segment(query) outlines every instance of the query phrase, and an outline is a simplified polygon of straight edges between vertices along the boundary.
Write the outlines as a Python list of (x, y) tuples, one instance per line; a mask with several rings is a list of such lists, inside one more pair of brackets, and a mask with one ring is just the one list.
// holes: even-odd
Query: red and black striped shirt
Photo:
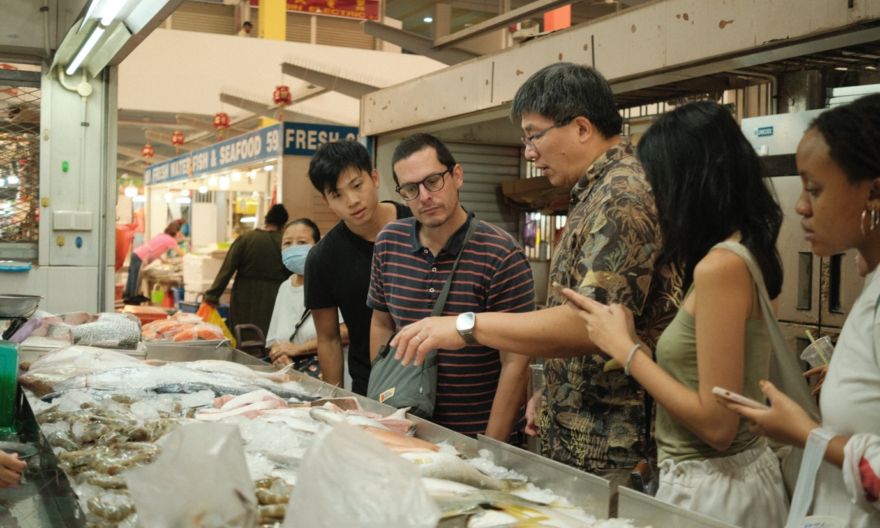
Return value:
[[(429, 317), (448, 277), (467, 231), (468, 221), (456, 231), (436, 257), (418, 240), (415, 218), (409, 218), (389, 223), (378, 236), (375, 242), (370, 287), (367, 303), (373, 309), (390, 313), (398, 330), (413, 322)], [(469, 213), (469, 221), (480, 221), (478, 227), (466, 246), (456, 271), (442, 315), (455, 315), (467, 312), (529, 312), (535, 309), (534, 287), (531, 269), (522, 250), (508, 233), (491, 224), (477, 220)], [(478, 345), (456, 350), (439, 350), (438, 392), (432, 421), (462, 434), (473, 435), (485, 433), (501, 370), (498, 350)], [(513, 431), (520, 431), (524, 426), (524, 419), (519, 419)]]

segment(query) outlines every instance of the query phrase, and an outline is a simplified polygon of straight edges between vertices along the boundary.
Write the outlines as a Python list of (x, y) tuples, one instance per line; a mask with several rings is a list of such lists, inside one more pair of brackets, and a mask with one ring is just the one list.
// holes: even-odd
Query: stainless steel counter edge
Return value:
[(732, 525), (707, 517), (661, 501), (647, 495), (630, 489), (620, 488), (618, 517), (632, 519), (637, 527), (643, 527), (650, 526), (668, 528), (737, 528)]
[(610, 485), (609, 481), (558, 462), (479, 434), (477, 438), (478, 450), (485, 449), (492, 453), (497, 464), (526, 475), (531, 483), (539, 487), (551, 489), (555, 493), (568, 499), (572, 505), (582, 508), (588, 513), (600, 519), (608, 519), (610, 500)]

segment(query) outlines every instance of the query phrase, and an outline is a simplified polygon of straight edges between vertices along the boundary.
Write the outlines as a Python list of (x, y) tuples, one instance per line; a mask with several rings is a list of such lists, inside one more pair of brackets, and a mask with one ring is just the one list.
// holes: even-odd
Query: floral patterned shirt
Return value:
[[(675, 316), (682, 296), (680, 277), (655, 265), (660, 244), (660, 230), (653, 195), (642, 168), (634, 156), (633, 146), (626, 137), (595, 161), (572, 190), (568, 218), (553, 255), (550, 279), (603, 303), (620, 303), (634, 312), (637, 335), (653, 349), (661, 333)], [(647, 454), (645, 395), (640, 385), (621, 370), (603, 371), (608, 355), (586, 355), (572, 358), (546, 360), (544, 368), (545, 383), (544, 400), (540, 421), (542, 450), (545, 456), (584, 470), (632, 468)], [(567, 301), (554, 289), (548, 299), (548, 307), (563, 304)]]

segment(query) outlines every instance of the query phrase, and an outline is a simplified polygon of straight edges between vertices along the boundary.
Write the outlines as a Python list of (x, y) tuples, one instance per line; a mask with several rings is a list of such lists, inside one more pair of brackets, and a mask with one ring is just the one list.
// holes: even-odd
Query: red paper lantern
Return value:
[(230, 120), (228, 115), (224, 112), (220, 112), (215, 115), (213, 123), (214, 127), (219, 130), (219, 138), (218, 142), (222, 141), (223, 131), (230, 128)]
[(141, 151), (142, 155), (145, 159), (145, 165), (149, 165), (152, 157), (154, 156), (154, 148), (150, 144), (146, 144)]
[(171, 139), (171, 144), (175, 147), (176, 151), (176, 155), (179, 155), (179, 148), (185, 143), (185, 139), (183, 133), (178, 130), (172, 134)]
[(283, 121), (283, 114), (284, 108), (292, 103), (292, 96), (288, 86), (280, 85), (282, 86), (277, 86), (273, 94), (273, 101), (279, 108), (279, 121)]

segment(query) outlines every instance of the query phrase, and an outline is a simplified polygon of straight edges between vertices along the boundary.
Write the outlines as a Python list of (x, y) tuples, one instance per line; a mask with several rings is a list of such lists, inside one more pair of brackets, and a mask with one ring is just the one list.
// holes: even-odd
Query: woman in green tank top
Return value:
[(645, 134), (636, 152), (655, 194), (664, 242), (659, 265), (670, 265), (682, 274), (686, 295), (678, 314), (658, 341), (655, 363), (650, 350), (638, 340), (632, 326), (632, 313), (618, 305), (606, 306), (566, 289), (564, 293), (586, 324), (593, 342), (622, 365), (658, 402), (656, 433), (661, 474), (657, 498), (743, 528), (784, 526), (788, 507), (778, 462), (763, 440), (750, 435), (747, 423), (718, 402), (711, 392), (715, 386), (762, 400), (758, 382), (768, 377), (771, 346), (763, 317), (775, 316), (761, 313), (753, 279), (744, 258), (756, 259), (772, 299), (781, 291), (782, 267), (775, 246), (782, 220), (782, 211), (765, 184), (760, 161), (727, 109), (713, 102), (687, 104), (663, 116)]

